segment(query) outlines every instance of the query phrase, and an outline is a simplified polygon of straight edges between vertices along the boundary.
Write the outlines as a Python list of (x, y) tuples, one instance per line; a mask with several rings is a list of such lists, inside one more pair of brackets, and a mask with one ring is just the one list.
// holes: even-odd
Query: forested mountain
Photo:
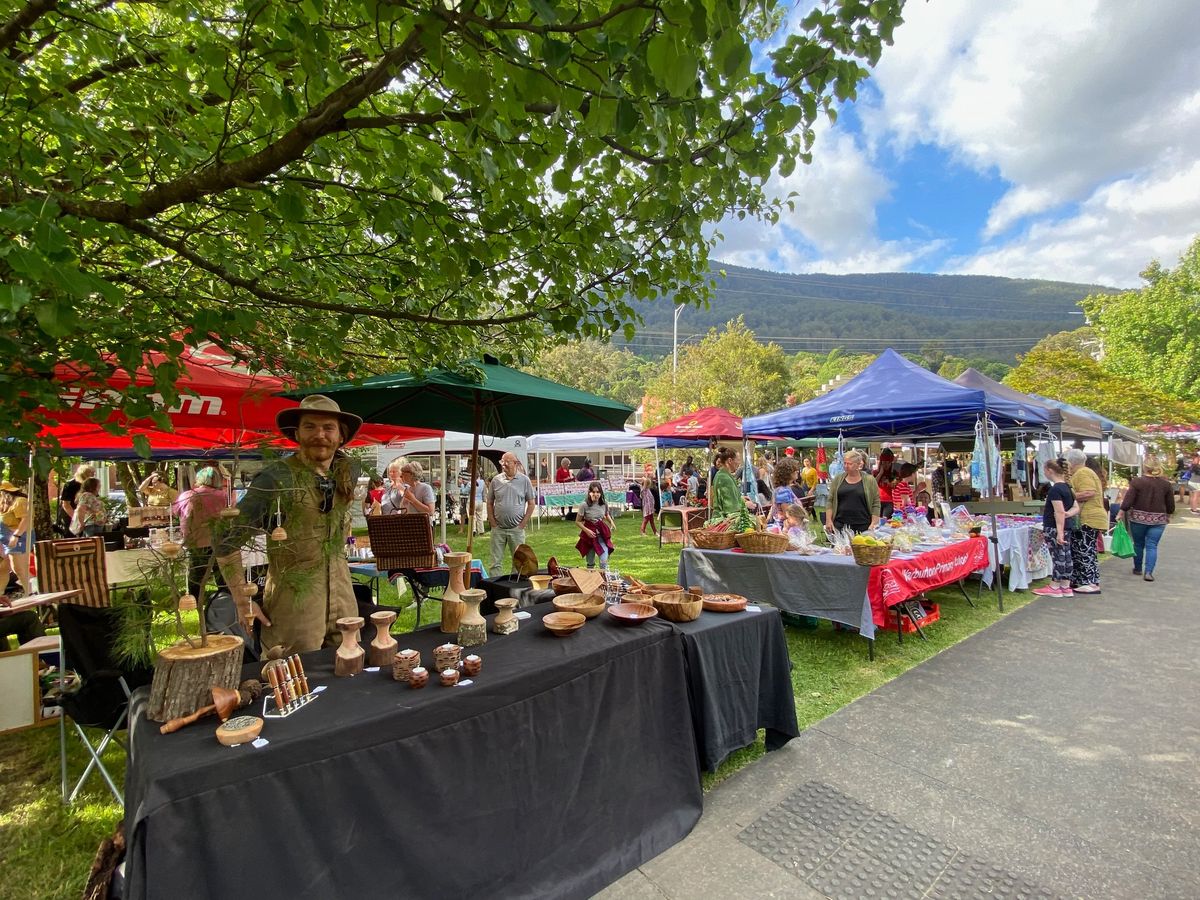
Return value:
[[(741, 316), (760, 340), (774, 340), (787, 351), (843, 349), (855, 352), (877, 352), (886, 347), (913, 351), (930, 342), (941, 342), (947, 352), (961, 356), (984, 357), (1012, 363), (1017, 355), (1051, 333), (1077, 328), (1084, 323), (1078, 301), (1087, 295), (1116, 289), (1084, 284), (1001, 277), (896, 273), (841, 275), (776, 273), (719, 264), (714, 265), (715, 292), (709, 309), (685, 308), (679, 316), (679, 343)], [(674, 307), (668, 299), (642, 304), (645, 321), (628, 347), (639, 354), (662, 356), (671, 352)]]

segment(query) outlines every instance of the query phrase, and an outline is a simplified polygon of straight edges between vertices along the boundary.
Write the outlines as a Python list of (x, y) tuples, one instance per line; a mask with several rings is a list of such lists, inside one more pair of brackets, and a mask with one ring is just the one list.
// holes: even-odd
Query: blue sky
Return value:
[[(798, 192), (797, 209), (773, 227), (764, 223), (727, 221), (718, 226), (725, 239), (713, 252), (719, 261), (779, 271), (835, 273), (905, 271), (1000, 275), (1131, 286), (1151, 258), (1171, 267), (1200, 230), (1200, 3), (1195, 0), (1090, 0), (1005, 0), (910, 0), (903, 23), (855, 105), (842, 109), (836, 125), (819, 125), (812, 164), (768, 185), (778, 196)], [(788, 21), (798, 21), (805, 9), (797, 8)]]

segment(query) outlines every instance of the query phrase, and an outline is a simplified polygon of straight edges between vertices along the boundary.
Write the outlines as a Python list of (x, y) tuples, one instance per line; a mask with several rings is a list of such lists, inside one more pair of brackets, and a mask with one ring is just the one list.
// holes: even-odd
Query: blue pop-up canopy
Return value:
[(799, 406), (744, 419), (745, 432), (800, 437), (837, 434), (861, 440), (877, 440), (971, 432), (979, 416), (988, 412), (997, 428), (1043, 427), (1046, 423), (1046, 410), (957, 385), (887, 349), (866, 369), (843, 386)]

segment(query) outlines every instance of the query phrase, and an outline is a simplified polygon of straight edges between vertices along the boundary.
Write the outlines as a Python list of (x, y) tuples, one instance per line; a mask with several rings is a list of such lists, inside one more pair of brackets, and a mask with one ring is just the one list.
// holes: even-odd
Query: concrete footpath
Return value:
[(808, 729), (788, 746), (747, 767), (706, 795), (703, 818), (686, 839), (597, 895), (605, 900), (696, 897), (881, 898), (1055, 897), (1068, 898), (1198, 898), (1200, 888), (1200, 518), (1183, 513), (1165, 530), (1154, 584), (1132, 575), (1130, 561), (1113, 559), (1102, 565), (1102, 595), (1039, 599)]

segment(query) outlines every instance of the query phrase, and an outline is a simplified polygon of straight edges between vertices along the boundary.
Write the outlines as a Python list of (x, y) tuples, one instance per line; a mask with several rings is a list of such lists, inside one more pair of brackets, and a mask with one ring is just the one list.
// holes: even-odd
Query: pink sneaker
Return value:
[(1059, 597), (1074, 597), (1075, 593), (1072, 589), (1068, 588), (1060, 588), (1058, 594)]
[(1039, 596), (1045, 596), (1054, 597), (1063, 596), (1061, 589), (1052, 585), (1047, 585), (1033, 590), (1032, 593)]

